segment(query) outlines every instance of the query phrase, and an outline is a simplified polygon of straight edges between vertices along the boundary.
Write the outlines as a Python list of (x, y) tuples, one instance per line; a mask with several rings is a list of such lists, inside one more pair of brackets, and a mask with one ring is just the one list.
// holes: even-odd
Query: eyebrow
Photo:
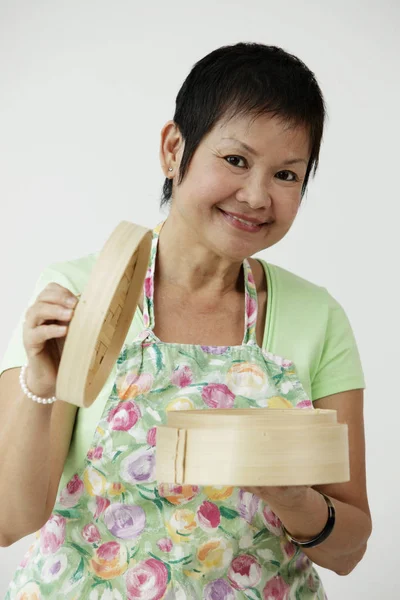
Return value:
[[(251, 154), (258, 157), (259, 155), (256, 150), (255, 150), (251, 147), (245, 143), (233, 137), (223, 137), (220, 139), (227, 140), (231, 140), (239, 144), (240, 145)], [(288, 165), (289, 165), (302, 162), (303, 163), (307, 166), (308, 165), (308, 161), (306, 159), (302, 158), (295, 158), (284, 161), (283, 164)]]

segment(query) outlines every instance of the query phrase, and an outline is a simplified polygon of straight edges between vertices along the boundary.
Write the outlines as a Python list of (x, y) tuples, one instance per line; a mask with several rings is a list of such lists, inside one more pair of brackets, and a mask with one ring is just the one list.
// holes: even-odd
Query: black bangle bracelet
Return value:
[(328, 518), (326, 524), (324, 528), (319, 535), (312, 539), (307, 541), (301, 541), (297, 540), (291, 536), (283, 525), (282, 526), (284, 532), (289, 541), (303, 548), (311, 548), (316, 546), (320, 544), (326, 540), (331, 533), (334, 527), (335, 523), (335, 509), (333, 504), (329, 497), (319, 492), (324, 498), (327, 504), (328, 508)]

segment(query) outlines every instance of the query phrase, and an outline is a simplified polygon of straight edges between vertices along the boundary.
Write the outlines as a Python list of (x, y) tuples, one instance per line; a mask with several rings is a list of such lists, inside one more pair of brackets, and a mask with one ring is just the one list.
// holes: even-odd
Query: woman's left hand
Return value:
[(261, 487), (254, 486), (250, 487), (242, 487), (240, 488), (253, 494), (260, 498), (268, 504), (271, 504), (271, 508), (280, 507), (287, 509), (295, 509), (298, 505), (303, 503), (311, 489), (309, 486), (291, 486)]

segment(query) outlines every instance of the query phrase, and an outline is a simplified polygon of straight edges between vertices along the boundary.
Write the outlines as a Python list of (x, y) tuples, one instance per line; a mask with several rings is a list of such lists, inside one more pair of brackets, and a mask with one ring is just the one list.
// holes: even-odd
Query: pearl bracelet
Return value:
[(42, 404), (50, 404), (54, 403), (57, 399), (55, 396), (48, 398), (42, 398), (35, 395), (29, 390), (26, 384), (25, 379), (25, 373), (28, 365), (24, 365), (21, 369), (19, 377), (20, 384), (23, 391), (25, 395), (35, 402)]

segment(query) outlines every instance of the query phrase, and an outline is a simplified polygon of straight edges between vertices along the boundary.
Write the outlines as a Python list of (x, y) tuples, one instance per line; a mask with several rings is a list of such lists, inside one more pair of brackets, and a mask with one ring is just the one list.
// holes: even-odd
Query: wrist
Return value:
[(52, 404), (56, 401), (56, 397), (53, 395), (51, 395), (52, 391), (47, 385), (47, 389), (43, 384), (42, 386), (35, 381), (32, 383), (30, 376), (30, 372), (27, 364), (21, 368), (19, 379), (20, 385), (25, 395), (35, 402), (42, 404)]
[(32, 392), (38, 396), (51, 396), (55, 395), (55, 386), (46, 382), (46, 378), (36, 373), (29, 363), (27, 363), (25, 369), (25, 381), (28, 387)]
[(288, 540), (293, 543), (305, 549), (318, 546), (324, 542), (330, 535), (334, 529), (335, 521), (335, 509), (333, 503), (329, 497), (324, 494), (320, 493), (321, 498), (323, 499), (326, 505), (327, 514), (325, 524), (318, 533), (311, 535), (295, 535), (289, 532), (283, 524), (283, 530)]

